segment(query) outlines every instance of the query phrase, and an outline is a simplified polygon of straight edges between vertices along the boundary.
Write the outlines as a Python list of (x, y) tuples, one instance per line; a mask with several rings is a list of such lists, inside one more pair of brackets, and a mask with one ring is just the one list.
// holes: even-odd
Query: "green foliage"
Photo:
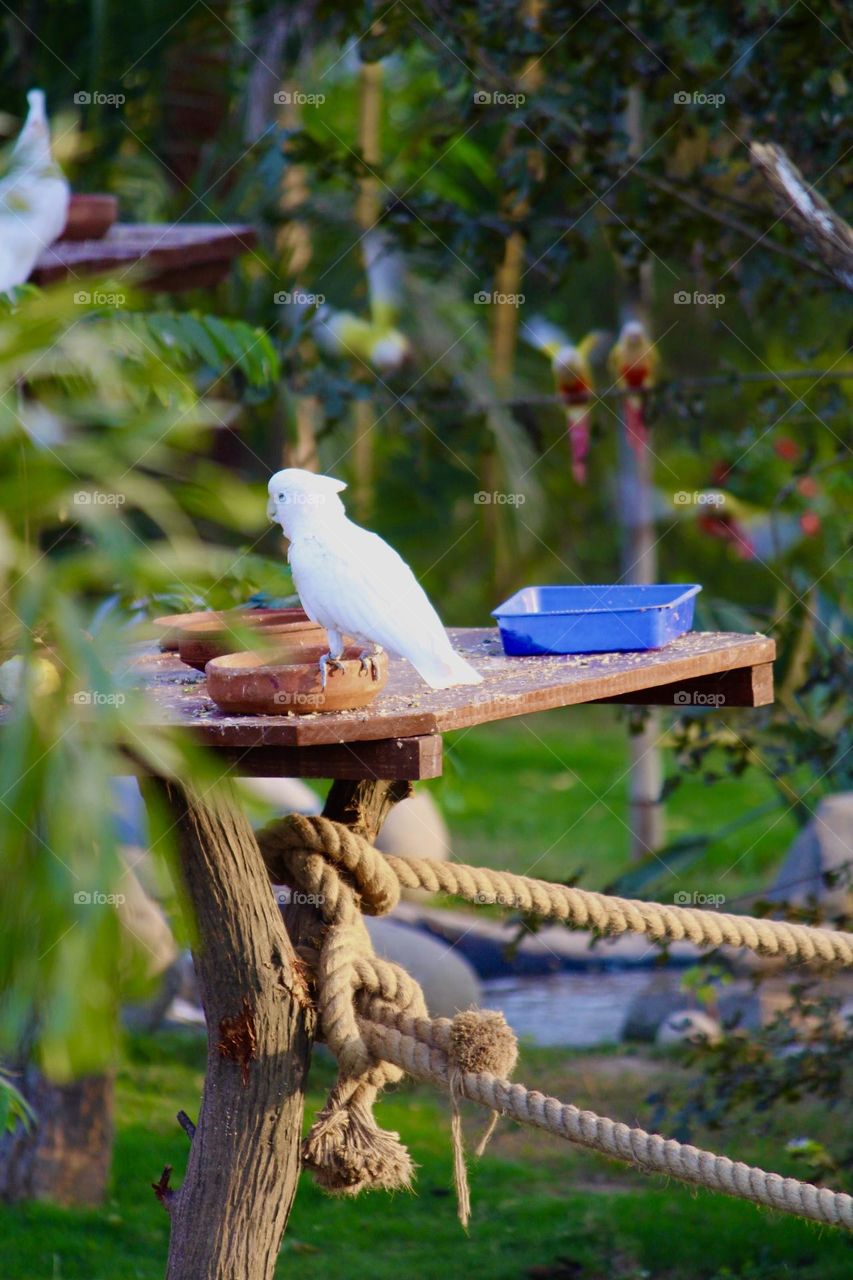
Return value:
[(19, 1124), (29, 1127), (33, 1119), (33, 1113), (27, 1101), (15, 1086), (11, 1078), (7, 1073), (0, 1071), (0, 1134), (13, 1131)]
[[(133, 975), (116, 909), (123, 878), (109, 778), (124, 771), (123, 750), (206, 785), (216, 778), (209, 765), (174, 736), (152, 727), (130, 671), (134, 643), (161, 600), (180, 597), (219, 604), (288, 577), (240, 543), (265, 527), (263, 496), (212, 463), (196, 463), (217, 417), (195, 388), (188, 359), (184, 371), (151, 350), (138, 322), (81, 304), (69, 287), (26, 292), (0, 318), (0, 698), (4, 701), (0, 769), (0, 845), (6, 892), (0, 910), (0, 1038), (7, 1049), (35, 1023), (42, 1064), (57, 1078), (97, 1067), (113, 1054), (121, 982)], [(249, 336), (238, 326), (230, 336), (230, 355)], [(204, 510), (205, 541), (199, 535), (196, 510)], [(218, 368), (222, 362), (220, 349), (207, 354)]]

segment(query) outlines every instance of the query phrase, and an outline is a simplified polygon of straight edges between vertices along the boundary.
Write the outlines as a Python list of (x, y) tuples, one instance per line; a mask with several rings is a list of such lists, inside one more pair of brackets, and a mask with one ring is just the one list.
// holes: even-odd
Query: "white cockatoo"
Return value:
[(372, 659), (383, 649), (393, 656), (406, 658), (426, 683), (436, 689), (481, 682), (482, 676), (453, 648), (437, 613), (410, 568), (396, 551), (375, 533), (362, 528), (348, 518), (339, 493), (347, 487), (341, 480), (291, 467), (275, 473), (269, 483), (268, 517), (279, 524), (290, 543), (288, 557), (296, 590), (309, 617), (329, 632), (329, 653), (320, 658), (320, 666), (324, 688), (328, 667), (339, 667), (346, 635), (366, 647), (360, 657), (365, 668), (373, 670)]
[(364, 233), (362, 241), (364, 264), (367, 278), (370, 318), (365, 318), (348, 311), (338, 311), (325, 305), (318, 308), (314, 319), (313, 332), (319, 346), (329, 354), (358, 359), (374, 368), (381, 375), (389, 375), (400, 369), (411, 356), (411, 343), (397, 326), (402, 305), (401, 294), (402, 263), (385, 236), (375, 228)]
[(0, 182), (0, 293), (27, 280), (40, 254), (58, 238), (65, 227), (70, 195), (68, 183), (53, 158), (45, 106), (45, 96), (42, 90), (34, 89), (28, 93), (29, 112), (13, 150), (8, 171)]

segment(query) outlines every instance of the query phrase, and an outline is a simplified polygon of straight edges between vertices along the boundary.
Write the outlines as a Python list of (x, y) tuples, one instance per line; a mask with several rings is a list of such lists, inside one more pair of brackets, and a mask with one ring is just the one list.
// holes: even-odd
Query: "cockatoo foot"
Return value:
[(374, 645), (369, 649), (364, 650), (359, 656), (362, 671), (369, 673), (372, 681), (376, 683), (379, 679), (379, 671), (376, 657), (383, 652), (382, 647), (378, 645)]
[(321, 686), (324, 692), (327, 686), (328, 670), (329, 667), (343, 671), (345, 670), (344, 664), (329, 652), (321, 656), (319, 660), (319, 665), (321, 677)]

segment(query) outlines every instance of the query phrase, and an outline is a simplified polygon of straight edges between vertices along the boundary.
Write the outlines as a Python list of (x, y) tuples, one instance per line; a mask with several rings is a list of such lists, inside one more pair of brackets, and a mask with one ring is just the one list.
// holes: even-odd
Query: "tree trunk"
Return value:
[[(624, 581), (633, 584), (647, 584), (657, 582), (657, 541), (655, 533), (651, 451), (644, 447), (639, 456), (628, 445), (623, 421), (619, 445), (619, 501), (623, 532), (622, 568)], [(660, 799), (663, 782), (663, 764), (659, 742), (661, 734), (660, 715), (656, 709), (646, 709), (642, 731), (629, 737), (629, 800), (630, 856), (639, 861), (662, 846), (665, 835), (665, 813)], [(626, 317), (639, 318), (651, 334), (649, 315), (652, 298), (652, 262), (648, 259), (639, 266), (639, 277), (623, 308)], [(629, 153), (636, 163), (643, 153), (644, 141), (642, 93), (638, 87), (629, 89), (626, 127), (630, 140)], [(623, 399), (620, 410), (624, 418), (625, 404)]]
[(0, 1136), (0, 1199), (10, 1202), (44, 1200), (66, 1206), (99, 1206), (105, 1198), (111, 1163), (113, 1131), (113, 1076), (108, 1074), (83, 1077), (64, 1085), (49, 1082), (34, 1065), (28, 1064), (15, 1082), (35, 1113), (34, 1126), (28, 1130), (20, 1123), (11, 1134)]
[[(164, 799), (177, 828), (181, 869), (197, 930), (194, 956), (208, 1030), (208, 1056), (204, 1093), (185, 1178), (180, 1190), (170, 1188), (168, 1167), (154, 1188), (172, 1218), (167, 1280), (271, 1280), (297, 1185), (304, 1092), (315, 1020), (306, 984), (292, 947), (315, 920), (315, 913), (302, 908), (290, 915), (290, 937), (272, 893), (257, 843), (245, 816), (231, 800), (208, 806), (182, 788), (158, 779), (144, 785)], [(334, 783), (325, 810), (327, 816), (346, 821), (372, 838), (393, 802), (408, 793), (408, 784), (385, 782)]]

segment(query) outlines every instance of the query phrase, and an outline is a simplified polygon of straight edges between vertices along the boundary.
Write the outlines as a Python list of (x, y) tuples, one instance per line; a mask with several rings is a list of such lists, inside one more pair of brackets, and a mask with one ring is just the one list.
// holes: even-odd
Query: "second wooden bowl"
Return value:
[(358, 709), (369, 704), (386, 685), (388, 671), (388, 658), (383, 652), (375, 658), (377, 679), (361, 665), (358, 646), (346, 647), (342, 660), (343, 670), (329, 666), (325, 692), (322, 687), (318, 658), (328, 649), (326, 644), (304, 654), (304, 661), (294, 663), (280, 660), (278, 654), (234, 653), (211, 660), (206, 667), (207, 693), (226, 713), (285, 715)]
[(245, 610), (233, 613), (211, 615), (204, 619), (189, 623), (178, 635), (178, 652), (182, 662), (202, 672), (209, 660), (245, 648), (247, 630), (259, 633), (268, 644), (275, 640), (276, 648), (288, 648), (296, 661), (305, 648), (323, 646), (327, 640), (325, 630), (311, 621), (300, 608), (277, 610)]

